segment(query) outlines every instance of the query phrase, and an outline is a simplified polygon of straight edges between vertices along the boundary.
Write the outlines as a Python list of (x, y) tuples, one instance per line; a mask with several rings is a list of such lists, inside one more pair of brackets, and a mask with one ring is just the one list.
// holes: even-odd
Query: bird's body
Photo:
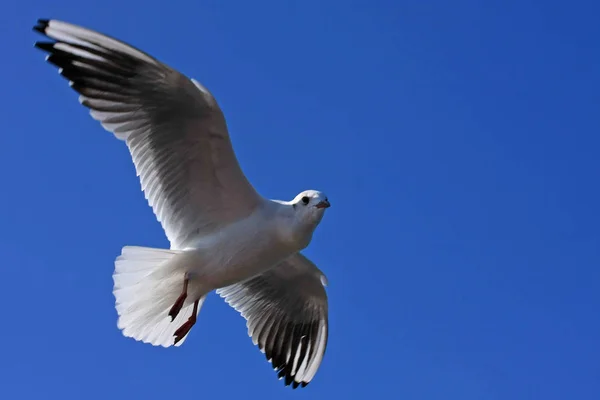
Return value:
[(312, 190), (302, 192), (291, 201), (270, 200), (258, 194), (243, 174), (235, 156), (223, 114), (215, 99), (205, 87), (138, 49), (108, 36), (79, 26), (56, 20), (39, 20), (36, 30), (55, 41), (35, 43), (37, 47), (49, 53), (47, 60), (55, 65), (79, 95), (80, 102), (90, 109), (90, 115), (128, 146), (144, 193), (170, 242), (170, 249), (125, 246), (115, 262), (113, 292), (119, 317), (118, 324), (124, 335), (146, 343), (168, 347), (182, 345), (194, 324), (207, 294), (214, 290), (246, 318), (249, 334), (288, 385), (305, 386), (312, 380), (322, 361), (328, 337), (328, 309), (324, 274), (299, 252), (310, 244), (314, 232), (330, 204), (323, 193)]
[(280, 262), (303, 249), (310, 243), (312, 231), (300, 232), (296, 236), (291, 228), (292, 211), (290, 204), (265, 199), (251, 215), (213, 232), (190, 238), (182, 244), (180, 256), (186, 266), (183, 270), (190, 275), (190, 288), (194, 288), (199, 295), (190, 297), (199, 297), (209, 292), (247, 279), (264, 272)]

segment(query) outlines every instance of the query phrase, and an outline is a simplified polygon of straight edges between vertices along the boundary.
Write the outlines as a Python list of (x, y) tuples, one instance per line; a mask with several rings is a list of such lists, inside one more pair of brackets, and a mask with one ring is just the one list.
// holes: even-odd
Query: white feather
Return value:
[[(142, 247), (125, 246), (115, 262), (115, 270), (113, 275), (114, 287), (113, 293), (116, 300), (116, 308), (119, 316), (117, 326), (122, 330), (124, 335), (140, 341), (158, 346), (168, 347), (174, 344), (174, 332), (192, 315), (193, 307), (193, 300), (188, 300), (178, 315), (172, 322), (168, 312), (182, 291), (182, 285), (185, 274), (185, 264), (176, 259), (183, 253), (175, 251)], [(202, 296), (198, 308), (199, 312), (206, 296)], [(185, 337), (175, 345), (179, 346), (185, 341)]]

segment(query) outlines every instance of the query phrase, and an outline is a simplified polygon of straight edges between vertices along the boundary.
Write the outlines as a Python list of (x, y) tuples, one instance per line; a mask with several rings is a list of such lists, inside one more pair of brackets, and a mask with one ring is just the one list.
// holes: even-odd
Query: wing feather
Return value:
[(129, 149), (146, 198), (164, 229), (173, 249), (181, 247), (194, 235), (210, 232), (251, 214), (262, 200), (243, 174), (233, 150), (223, 113), (211, 93), (198, 82), (185, 76), (138, 49), (101, 33), (57, 20), (41, 20), (34, 29), (55, 41), (49, 42), (37, 42), (36, 46), (49, 54), (46, 60), (58, 67), (61, 74), (70, 81), (71, 87), (80, 94), (80, 102), (90, 109), (91, 116), (120, 139), (125, 141)]
[(285, 380), (285, 384), (295, 387), (306, 386), (314, 377), (322, 361), (328, 339), (328, 306), (326, 293), (323, 284), (326, 280), (322, 272), (304, 256), (298, 253), (266, 272), (243, 282), (219, 289), (217, 293), (247, 320), (248, 333), (252, 340), (271, 362), (279, 377)]

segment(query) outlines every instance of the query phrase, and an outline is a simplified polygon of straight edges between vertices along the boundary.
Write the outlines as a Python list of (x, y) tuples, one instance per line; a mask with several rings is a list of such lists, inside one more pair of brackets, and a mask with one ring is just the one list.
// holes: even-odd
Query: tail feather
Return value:
[[(115, 270), (113, 275), (114, 287), (113, 293), (116, 300), (116, 308), (119, 316), (118, 326), (127, 337), (157, 346), (169, 347), (174, 345), (174, 332), (192, 315), (194, 298), (189, 296), (177, 317), (172, 322), (168, 312), (181, 292), (185, 273), (185, 263), (180, 262), (182, 252), (171, 250), (140, 247), (126, 246), (115, 262)], [(199, 301), (198, 313), (206, 297), (202, 296)], [(180, 346), (186, 339), (187, 335), (175, 345)]]

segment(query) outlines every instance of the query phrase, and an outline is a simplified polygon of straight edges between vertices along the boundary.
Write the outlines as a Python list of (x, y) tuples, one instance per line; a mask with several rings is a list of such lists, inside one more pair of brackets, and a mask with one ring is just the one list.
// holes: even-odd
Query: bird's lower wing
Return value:
[(270, 270), (246, 281), (217, 290), (218, 294), (247, 320), (248, 334), (277, 371), (280, 378), (284, 378), (286, 386), (292, 384), (294, 388), (307, 385), (314, 377), (322, 361), (328, 338), (328, 304), (324, 285), (326, 281), (323, 273), (309, 260), (301, 254), (297, 253)]

